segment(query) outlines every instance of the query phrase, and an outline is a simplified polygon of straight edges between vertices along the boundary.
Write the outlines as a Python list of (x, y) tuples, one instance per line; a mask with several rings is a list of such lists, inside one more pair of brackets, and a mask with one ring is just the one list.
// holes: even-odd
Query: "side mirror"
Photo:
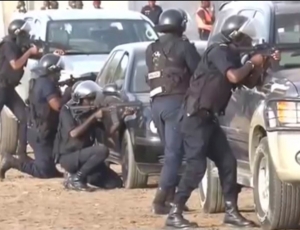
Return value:
[(109, 84), (105, 86), (104, 86), (103, 90), (103, 94), (106, 96), (119, 96), (120, 94), (120, 93), (116, 84)]

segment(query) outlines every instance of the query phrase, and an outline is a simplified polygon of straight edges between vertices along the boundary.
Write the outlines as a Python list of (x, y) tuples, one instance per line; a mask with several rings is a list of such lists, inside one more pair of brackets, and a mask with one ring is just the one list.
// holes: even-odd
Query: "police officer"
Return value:
[(10, 154), (6, 154), (2, 161), (0, 175), (3, 180), (8, 169), (13, 168), (37, 178), (49, 178), (60, 177), (63, 175), (58, 172), (55, 166), (54, 159), (52, 154), (53, 150), (53, 144), (57, 130), (59, 111), (63, 104), (65, 104), (71, 97), (71, 88), (67, 88), (63, 96), (61, 96), (61, 92), (57, 84), (60, 78), (60, 71), (64, 68), (64, 64), (60, 56), (55, 54), (45, 54), (40, 60), (37, 66), (31, 70), (37, 77), (30, 80), (28, 107), (29, 107), (28, 136), (28, 141), (34, 152), (35, 160), (30, 159), (23, 161), (15, 158)]
[(23, 49), (24, 43), (28, 42), (30, 28), (29, 24), (24, 21), (20, 19), (16, 19), (9, 24), (8, 29), (8, 36), (6, 36), (0, 44), (0, 112), (5, 104), (14, 114), (18, 118), (19, 122), (19, 129), (18, 136), (19, 142), (17, 155), (24, 157), (26, 156), (27, 137), (26, 139), (26, 126), (25, 105), (23, 101), (14, 89), (19, 84), (24, 72), (23, 68), (26, 64), (28, 59), (31, 55), (35, 55), (38, 54), (38, 48), (33, 45), (25, 51)]
[(178, 180), (178, 171), (181, 165), (183, 154), (183, 141), (178, 124), (178, 116), (189, 82), (190, 78), (197, 66), (200, 60), (200, 56), (195, 47), (183, 34), (186, 29), (187, 19), (186, 13), (183, 10), (171, 9), (163, 12), (160, 17), (158, 25), (156, 27), (157, 31), (165, 34), (153, 43), (149, 45), (146, 51), (146, 62), (149, 74), (148, 73), (147, 82), (150, 86), (151, 107), (153, 116), (153, 120), (158, 130), (161, 140), (164, 145), (164, 163), (160, 178), (159, 187), (153, 202), (153, 211), (157, 214), (167, 214), (171, 208), (169, 204), (172, 200)]
[(111, 187), (120, 187), (120, 178), (105, 165), (104, 160), (108, 157), (109, 151), (105, 146), (100, 144), (94, 146), (95, 138), (95, 122), (99, 121), (102, 118), (103, 114), (101, 109), (95, 112), (81, 112), (72, 109), (72, 106), (77, 105), (90, 106), (94, 104), (97, 93), (101, 92), (101, 88), (97, 84), (92, 81), (84, 81), (77, 85), (73, 93), (72, 100), (65, 105), (61, 110), (58, 132), (56, 136), (54, 152), (60, 164), (72, 177), (66, 177), (65, 186), (68, 189), (87, 191), (91, 191), (86, 182), (99, 187), (103, 187), (107, 186), (107, 181), (102, 181), (105, 177), (109, 177), (113, 182)]
[(18, 1), (17, 7), (16, 7), (19, 13), (26, 13), (27, 11), (25, 1)]
[(148, 1), (148, 5), (144, 6), (141, 11), (141, 13), (148, 17), (154, 24), (155, 25), (157, 25), (159, 22), (159, 18), (163, 11), (161, 7), (157, 5), (156, 6), (156, 1)]
[(240, 15), (235, 15), (230, 17), (225, 21), (221, 31), (221, 36), (222, 40), (209, 46), (202, 56), (202, 59), (191, 79), (184, 106), (182, 119), (181, 123), (184, 136), (184, 145), (187, 156), (187, 164), (175, 195), (174, 204), (167, 218), (166, 225), (177, 229), (197, 227), (196, 223), (192, 223), (182, 217), (182, 211), (185, 204), (193, 191), (201, 181), (206, 171), (206, 158), (209, 157), (217, 166), (224, 196), (226, 212), (225, 214), (224, 223), (239, 227), (253, 227), (254, 223), (244, 218), (238, 210), (237, 205), (238, 194), (239, 190), (237, 184), (237, 162), (230, 148), (225, 135), (218, 122), (217, 117), (224, 115), (225, 110), (231, 96), (231, 91), (240, 85), (244, 84), (250, 87), (254, 87), (259, 81), (263, 68), (264, 59), (262, 55), (256, 54), (243, 64), (241, 62), (239, 46), (251, 46), (251, 35), (246, 31), (255, 31), (255, 23)]

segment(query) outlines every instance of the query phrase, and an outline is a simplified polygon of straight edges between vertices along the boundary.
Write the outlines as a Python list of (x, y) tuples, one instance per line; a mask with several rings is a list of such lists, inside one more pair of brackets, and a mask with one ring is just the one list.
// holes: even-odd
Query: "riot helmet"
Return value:
[(29, 36), (29, 33), (31, 29), (30, 25), (25, 20), (21, 19), (16, 19), (11, 22), (8, 27), (8, 34), (11, 38), (15, 39), (19, 36), (23, 36), (24, 35)]
[(48, 75), (52, 76), (57, 77), (56, 80), (59, 80), (60, 75), (60, 71), (64, 69), (64, 63), (62, 59), (59, 55), (51, 54), (46, 54), (39, 61), (37, 66), (31, 69), (31, 71), (39, 76), (43, 76)]
[(84, 99), (86, 99), (93, 103), (97, 96), (97, 94), (102, 92), (102, 88), (99, 86), (94, 82), (90, 80), (86, 80), (88, 81), (83, 81), (78, 84), (75, 88), (72, 95), (72, 98), (75, 103), (79, 103)]
[[(232, 42), (236, 44), (237, 45), (251, 45), (252, 39), (255, 37), (256, 33), (256, 28), (254, 27), (258, 26), (259, 27), (259, 22), (253, 19), (250, 19), (244, 16), (240, 15), (234, 15), (230, 17), (224, 22), (224, 23), (221, 29), (221, 33), (228, 42)], [(257, 25), (254, 24), (258, 23)]]
[(162, 12), (161, 16), (160, 14), (158, 25), (154, 26), (157, 31), (157, 32), (168, 33), (182, 33), (186, 30), (188, 19), (188, 17), (185, 11), (181, 9), (170, 9)]

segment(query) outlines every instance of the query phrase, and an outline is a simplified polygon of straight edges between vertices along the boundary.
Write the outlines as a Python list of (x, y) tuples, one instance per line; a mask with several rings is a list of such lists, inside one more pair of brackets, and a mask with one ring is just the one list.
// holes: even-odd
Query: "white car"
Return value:
[[(149, 19), (138, 12), (128, 11), (83, 9), (81, 10), (45, 10), (29, 11), (25, 14), (21, 13), (14, 14), (13, 19), (24, 19), (29, 23), (32, 29), (31, 34), (34, 38), (51, 43), (59, 43), (65, 47), (65, 54), (63, 57), (66, 67), (64, 79), (68, 78), (71, 74), (75, 77), (87, 73), (93, 72), (98, 73), (101, 69), (108, 55), (112, 49), (118, 45), (135, 42), (150, 41), (157, 39), (157, 35), (153, 28), (153, 24)], [(15, 152), (17, 145), (17, 121), (9, 109), (4, 108), (1, 115), (1, 124), (0, 151)], [(34, 59), (29, 59), (21, 83), (16, 89), (21, 98), (25, 101), (28, 96), (29, 81), (31, 77), (30, 69), (37, 64), (38, 60)], [(45, 52), (53, 52), (56, 47), (51, 47)]]

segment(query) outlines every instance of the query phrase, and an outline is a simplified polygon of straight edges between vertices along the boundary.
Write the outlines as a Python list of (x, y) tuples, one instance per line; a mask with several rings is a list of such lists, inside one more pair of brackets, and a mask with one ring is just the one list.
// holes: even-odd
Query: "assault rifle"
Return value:
[(37, 46), (38, 49), (40, 53), (44, 53), (48, 51), (50, 47), (51, 48), (65, 50), (69, 49), (70, 47), (67, 45), (61, 43), (53, 42), (47, 42), (40, 39), (36, 39), (34, 35), (23, 42), (23, 48), (26, 50), (30, 48), (33, 45)]
[(94, 81), (96, 80), (96, 74), (94, 73), (90, 73), (82, 75), (81, 76), (76, 78), (71, 74), (70, 73), (70, 78), (58, 82), (58, 86), (73, 86), (76, 82), (89, 80)]
[[(74, 115), (75, 113), (78, 117), (84, 114), (96, 112), (99, 109), (101, 109), (103, 113), (103, 117), (102, 119), (104, 122), (108, 120), (113, 124), (117, 124), (121, 122), (125, 117), (123, 117), (125, 110), (132, 110), (131, 115), (135, 114), (141, 110), (141, 102), (137, 102), (117, 103), (112, 105), (108, 105), (104, 106), (99, 103), (96, 102), (96, 105), (81, 106), (81, 105), (70, 106), (69, 108)], [(136, 117), (135, 115), (132, 119), (133, 119), (137, 118)]]
[(256, 54), (260, 54), (266, 57), (271, 57), (272, 54), (276, 51), (289, 51), (300, 50), (300, 43), (298, 44), (293, 43), (289, 43), (271, 44), (263, 42), (262, 44), (258, 44), (250, 47), (239, 47), (238, 50), (242, 53), (252, 56)]

